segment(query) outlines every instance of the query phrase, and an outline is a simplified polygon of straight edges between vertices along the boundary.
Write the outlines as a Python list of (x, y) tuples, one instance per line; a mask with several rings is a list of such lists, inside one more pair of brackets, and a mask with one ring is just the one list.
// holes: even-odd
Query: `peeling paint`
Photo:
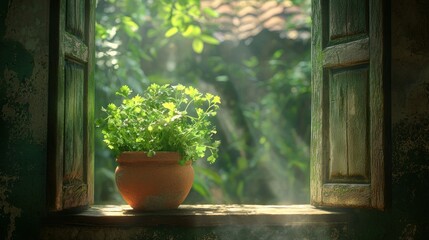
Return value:
[(52, 239), (98, 239), (102, 240), (119, 239), (144, 239), (163, 240), (165, 239), (176, 240), (200, 239), (205, 240), (231, 239), (245, 239), (249, 240), (264, 239), (280, 240), (287, 239), (348, 239), (347, 234), (347, 229), (344, 225), (332, 224), (325, 224), (321, 225), (315, 224), (305, 224), (301, 226), (264, 227), (260, 226), (232, 226), (212, 227), (190, 228), (164, 227), (149, 228), (139, 227), (129, 227), (125, 228), (111, 227), (64, 226), (53, 226), (46, 228), (42, 231), (41, 239), (45, 240)]
[(413, 224), (407, 224), (405, 228), (403, 229), (402, 234), (399, 239), (404, 240), (411, 240), (415, 239), (415, 235), (417, 228), (417, 226)]
[[(3, 226), (0, 226), (0, 232), (0, 236), (5, 236), (5, 239), (12, 239), (13, 233), (16, 229), (16, 218), (20, 217), (22, 210), (18, 208), (9, 202), (8, 195), (11, 191), (12, 183), (16, 181), (19, 178), (16, 176), (11, 176), (5, 175), (0, 172), (0, 208), (1, 216), (8, 216), (8, 220), (7, 227), (3, 229)], [(1, 231), (6, 231), (6, 234), (2, 233)]]
[[(8, 98), (7, 106), (0, 109), (2, 114), (10, 117), (11, 109), (15, 110), (16, 114), (14, 119), (7, 119), (8, 121), (21, 123), (14, 127), (12, 137), (20, 139), (31, 139), (32, 143), (41, 144), (45, 143), (47, 131), (46, 125), (47, 121), (48, 90), (48, 31), (41, 31), (41, 29), (48, 29), (48, 15), (46, 5), (40, 3), (36, 1), (15, 0), (9, 2), (9, 7), (5, 21), (6, 26), (2, 49), (11, 49), (4, 53), (0, 62), (0, 72), (3, 76), (3, 82), (0, 86), (6, 86), (8, 96), (2, 96)], [(34, 18), (26, 18), (22, 16), (37, 16)]]
[(429, 182), (428, 178), (429, 174), (429, 116), (425, 115), (412, 115), (393, 126), (392, 135), (393, 150), (392, 157), (394, 159), (392, 169), (392, 180), (393, 196), (397, 196), (393, 200), (393, 205), (395, 212), (398, 230), (403, 229), (399, 236), (403, 239), (420, 239), (428, 233), (429, 227), (427, 220), (427, 213), (429, 209), (427, 202), (429, 199)]
[(6, 0), (0, 2), (0, 141), (0, 150), (2, 157), (0, 164), (0, 239), (32, 239), (40, 227), (41, 217), (44, 213), (45, 199), (45, 184), (47, 132), (48, 79), (49, 75), (48, 67), (49, 53), (49, 0)]

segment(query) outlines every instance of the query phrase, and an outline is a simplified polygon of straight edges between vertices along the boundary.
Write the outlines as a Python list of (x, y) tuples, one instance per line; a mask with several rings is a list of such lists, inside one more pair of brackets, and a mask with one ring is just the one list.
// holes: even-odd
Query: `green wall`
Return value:
[(355, 239), (425, 239), (429, 234), (429, 134), (429, 1), (409, 0), (410, 1), (391, 0), (391, 75), (391, 120), (391, 141), (392, 173), (391, 178), (392, 196), (391, 208), (384, 212), (368, 211), (354, 211), (356, 228)]
[(1, 155), (0, 166), (0, 239), (33, 239), (37, 234), (40, 227), (41, 219), (45, 212), (45, 190), (47, 126), (48, 80), (48, 0), (20, 0), (8, 1), (0, 1), (0, 151)]

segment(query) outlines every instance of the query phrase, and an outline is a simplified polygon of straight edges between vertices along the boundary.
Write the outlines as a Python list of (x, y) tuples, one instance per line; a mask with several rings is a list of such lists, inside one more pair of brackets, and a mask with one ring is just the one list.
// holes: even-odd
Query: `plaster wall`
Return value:
[(421, 0), (391, 0), (391, 78), (387, 80), (391, 86), (391, 179), (391, 207), (384, 212), (368, 211), (355, 211), (355, 228), (354, 238), (359, 239), (426, 239), (429, 234), (429, 219), (428, 215), (429, 187), (429, 1)]
[(394, 232), (397, 231), (398, 237), (412, 239), (424, 239), (429, 233), (428, 203), (429, 199), (429, 77), (429, 1), (416, 0), (408, 1), (394, 0), (392, 7), (392, 137), (392, 192), (393, 198), (392, 205), (395, 216)]
[(27, 239), (36, 238), (40, 224), (41, 218), (45, 212), (45, 191), (47, 126), (48, 84), (48, 52), (49, 0), (1, 0), (0, 5), (0, 151), (1, 155), (0, 162), (0, 239)]

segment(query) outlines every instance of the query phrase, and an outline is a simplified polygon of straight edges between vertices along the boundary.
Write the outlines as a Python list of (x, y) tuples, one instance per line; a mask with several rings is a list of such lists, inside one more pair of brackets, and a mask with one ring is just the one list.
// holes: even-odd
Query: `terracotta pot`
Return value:
[(194, 175), (194, 171), (190, 161), (183, 166), (178, 163), (180, 156), (177, 152), (157, 152), (155, 156), (151, 157), (147, 157), (146, 153), (142, 152), (124, 152), (118, 156), (117, 161), (118, 165), (115, 172), (116, 176), (116, 183), (121, 194), (125, 201), (135, 210), (147, 210), (151, 211), (156, 210), (176, 209), (186, 198), (192, 186)]

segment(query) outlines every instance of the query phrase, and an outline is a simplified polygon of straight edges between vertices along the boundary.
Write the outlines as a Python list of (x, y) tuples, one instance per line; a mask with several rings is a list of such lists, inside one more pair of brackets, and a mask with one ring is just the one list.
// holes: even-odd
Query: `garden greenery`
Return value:
[[(117, 90), (124, 84), (140, 95), (151, 83), (193, 86), (199, 89), (208, 89), (222, 98), (222, 111), (215, 119), (218, 132), (214, 138), (222, 140), (217, 163), (209, 165), (203, 160), (192, 166), (199, 172), (195, 176), (191, 194), (187, 199), (188, 203), (215, 203), (288, 204), (307, 203), (309, 198), (310, 95), (310, 40), (282, 38), (287, 31), (310, 32), (310, 0), (270, 0), (276, 2), (292, 3), (291, 9), (300, 10), (304, 13), (301, 24), (293, 20), (296, 14), (285, 16), (285, 30), (280, 32), (263, 31), (254, 37), (235, 42), (219, 38), (228, 27), (213, 19), (230, 13), (215, 13), (216, 9), (207, 9), (201, 0), (130, 0), (124, 1), (98, 0), (96, 34), (96, 68), (95, 72), (96, 92), (96, 110), (113, 102), (119, 107), (118, 99), (112, 100)], [(124, 204), (115, 188), (114, 177), (115, 161), (106, 161), (114, 157), (103, 142), (103, 135), (100, 128), (95, 133), (95, 166), (96, 172), (94, 197), (97, 204)], [(269, 0), (238, 1), (243, 5), (258, 2), (269, 2)], [(96, 118), (106, 117), (105, 112), (96, 111)], [(206, 35), (220, 40), (219, 45)], [(229, 5), (232, 0), (219, 1)], [(189, 107), (192, 113), (196, 115), (195, 108)], [(205, 43), (201, 49), (201, 41)]]
[(180, 85), (172, 86), (168, 84), (163, 85), (151, 84), (142, 95), (131, 96), (132, 90), (126, 85), (122, 86), (116, 94), (123, 98), (121, 105), (117, 106), (112, 103), (102, 109), (108, 116), (100, 120), (98, 125), (103, 127), (102, 133), (107, 146), (117, 154), (127, 151), (145, 151), (149, 157), (160, 151), (168, 151), (179, 152), (182, 158), (179, 163), (183, 164), (188, 161), (194, 161), (205, 156), (209, 152), (207, 161), (211, 163), (215, 162), (220, 142), (215, 140), (211, 137), (216, 133), (216, 129), (210, 120), (215, 116), (220, 104), (220, 97), (209, 93), (203, 94), (193, 87), (187, 87)]

